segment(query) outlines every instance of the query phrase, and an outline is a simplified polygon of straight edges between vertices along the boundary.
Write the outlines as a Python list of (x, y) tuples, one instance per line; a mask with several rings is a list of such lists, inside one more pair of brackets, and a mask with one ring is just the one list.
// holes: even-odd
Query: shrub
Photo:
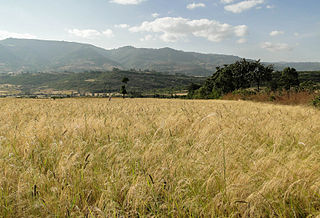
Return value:
[(312, 102), (313, 106), (318, 107), (316, 108), (320, 108), (320, 96), (318, 96), (314, 98)]
[(277, 98), (273, 95), (270, 95), (270, 101), (275, 101), (276, 99)]
[(210, 98), (214, 99), (218, 99), (221, 98), (221, 92), (219, 90), (213, 89), (209, 97)]
[(254, 91), (246, 89), (238, 89), (240, 90), (236, 90), (232, 92), (232, 93), (236, 95), (239, 94), (237, 95), (248, 96), (254, 95), (258, 94)]

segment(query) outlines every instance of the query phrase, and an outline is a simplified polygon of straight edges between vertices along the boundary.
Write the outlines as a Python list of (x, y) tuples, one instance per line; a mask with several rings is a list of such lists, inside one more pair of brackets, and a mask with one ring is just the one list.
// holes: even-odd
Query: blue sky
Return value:
[(167, 47), (187, 51), (236, 55), (247, 58), (260, 59), (264, 61), (320, 61), (320, 0), (315, 0), (0, 0), (0, 39), (11, 37), (18, 38), (32, 38), (54, 40), (61, 40), (88, 43), (108, 49), (129, 45), (137, 47), (156, 48)]

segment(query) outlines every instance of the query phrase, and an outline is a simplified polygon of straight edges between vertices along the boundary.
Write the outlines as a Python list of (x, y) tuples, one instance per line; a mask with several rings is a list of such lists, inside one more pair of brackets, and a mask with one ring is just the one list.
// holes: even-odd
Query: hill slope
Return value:
[[(242, 58), (230, 55), (206, 54), (180, 51), (169, 48), (154, 49), (136, 48), (129, 46), (111, 50), (107, 50), (88, 44), (60, 41), (33, 40), (31, 39), (10, 39), (0, 41), (0, 73), (9, 72), (21, 72), (26, 71), (35, 72), (39, 71), (44, 72), (61, 72), (65, 71), (80, 72), (88, 70), (110, 70), (115, 67), (122, 69), (130, 69), (132, 68), (145, 70), (146, 69), (161, 72), (167, 72), (173, 74), (178, 73), (190, 75), (205, 76), (211, 75), (215, 70), (217, 66), (233, 63)], [(320, 62), (308, 63), (284, 63), (280, 62), (274, 64), (277, 70), (288, 66), (293, 67), (300, 71), (311, 71), (320, 70)]]
[(141, 69), (148, 69), (162, 72), (177, 73), (182, 73), (192, 75), (211, 75), (214, 70), (218, 66), (225, 64), (230, 64), (240, 59), (240, 57), (225, 55), (207, 54), (203, 54), (192, 52), (186, 52), (175, 50), (170, 48), (154, 49), (136, 48), (129, 46), (109, 51), (112, 58), (116, 61), (120, 63), (123, 67), (128, 69), (132, 68)]
[(106, 50), (87, 44), (74, 43), (70, 42), (65, 42), (23, 39), (8, 39), (0, 41), (0, 71), (6, 72), (11, 71), (15, 72), (20, 71), (42, 71), (46, 72), (59, 71), (73, 71), (96, 70), (100, 70), (102, 69), (109, 70), (115, 67), (120, 67), (118, 63), (110, 59), (107, 55)]
[(16, 89), (23, 93), (28, 92), (33, 93), (37, 91), (44, 91), (49, 89), (60, 90), (72, 90), (84, 92), (118, 92), (120, 88), (122, 78), (126, 77), (130, 80), (127, 86), (129, 92), (137, 92), (141, 93), (150, 92), (157, 90), (184, 90), (192, 83), (202, 83), (205, 79), (205, 77), (195, 77), (183, 75), (170, 75), (159, 73), (128, 71), (89, 71), (91, 72), (69, 73), (32, 73), (10, 74), (5, 74), (7, 73), (0, 74), (0, 85), (11, 85), (18, 88)]

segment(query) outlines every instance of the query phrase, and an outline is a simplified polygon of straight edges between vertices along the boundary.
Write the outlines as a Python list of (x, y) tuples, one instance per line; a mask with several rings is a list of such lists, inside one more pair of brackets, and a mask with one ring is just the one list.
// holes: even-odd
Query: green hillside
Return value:
[(58, 74), (50, 73), (34, 73), (12, 74), (0, 74), (0, 84), (8, 84), (20, 87), (21, 90), (27, 90), (30, 92), (49, 89), (60, 90), (72, 90), (84, 92), (118, 92), (121, 85), (121, 80), (125, 77), (129, 78), (128, 91), (140, 92), (142, 93), (157, 90), (182, 90), (187, 88), (192, 83), (202, 83), (205, 79), (205, 77), (194, 77), (182, 75), (169, 75), (160, 73), (152, 72), (122, 71), (117, 70), (113, 71), (94, 71), (79, 73), (62, 73)]

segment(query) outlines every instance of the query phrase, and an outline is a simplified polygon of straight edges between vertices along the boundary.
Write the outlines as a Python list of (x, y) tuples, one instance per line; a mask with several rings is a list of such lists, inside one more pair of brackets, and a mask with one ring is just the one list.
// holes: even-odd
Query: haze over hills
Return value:
[(42, 71), (46, 72), (59, 71), (74, 71), (93, 70), (110, 69), (119, 66), (118, 63), (108, 58), (106, 54), (106, 50), (90, 45), (77, 43), (39, 40), (21, 39), (13, 39), (11, 38), (0, 41), (0, 72), (6, 72), (11, 71), (15, 72), (24, 71)]
[(110, 51), (111, 57), (119, 63), (125, 68), (130, 69), (130, 68), (141, 69), (148, 69), (162, 72), (175, 73), (179, 73), (191, 75), (211, 75), (214, 70), (218, 66), (225, 64), (229, 64), (235, 62), (241, 58), (239, 57), (228, 55), (207, 54), (203, 54), (192, 52), (186, 52), (175, 50), (170, 48), (154, 49), (136, 48), (129, 46), (116, 49)]
[[(35, 72), (39, 71), (44, 72), (62, 72), (66, 71), (79, 72), (90, 70), (111, 70), (112, 68), (129, 69), (153, 70), (158, 72), (177, 73), (200, 76), (207, 76), (212, 74), (216, 67), (226, 64), (230, 64), (242, 58), (230, 55), (210, 54), (204, 54), (192, 52), (185, 52), (176, 50), (169, 48), (154, 49), (136, 48), (129, 46), (118, 48), (119, 49), (108, 50), (88, 44), (60, 41), (35, 40), (31, 39), (16, 39), (11, 38), (0, 41), (0, 73), (13, 72)], [(276, 68), (281, 69), (288, 66), (294, 67), (298, 70), (310, 71), (313, 70), (320, 70), (320, 62), (308, 63), (286, 63), (280, 62), (274, 64)]]

